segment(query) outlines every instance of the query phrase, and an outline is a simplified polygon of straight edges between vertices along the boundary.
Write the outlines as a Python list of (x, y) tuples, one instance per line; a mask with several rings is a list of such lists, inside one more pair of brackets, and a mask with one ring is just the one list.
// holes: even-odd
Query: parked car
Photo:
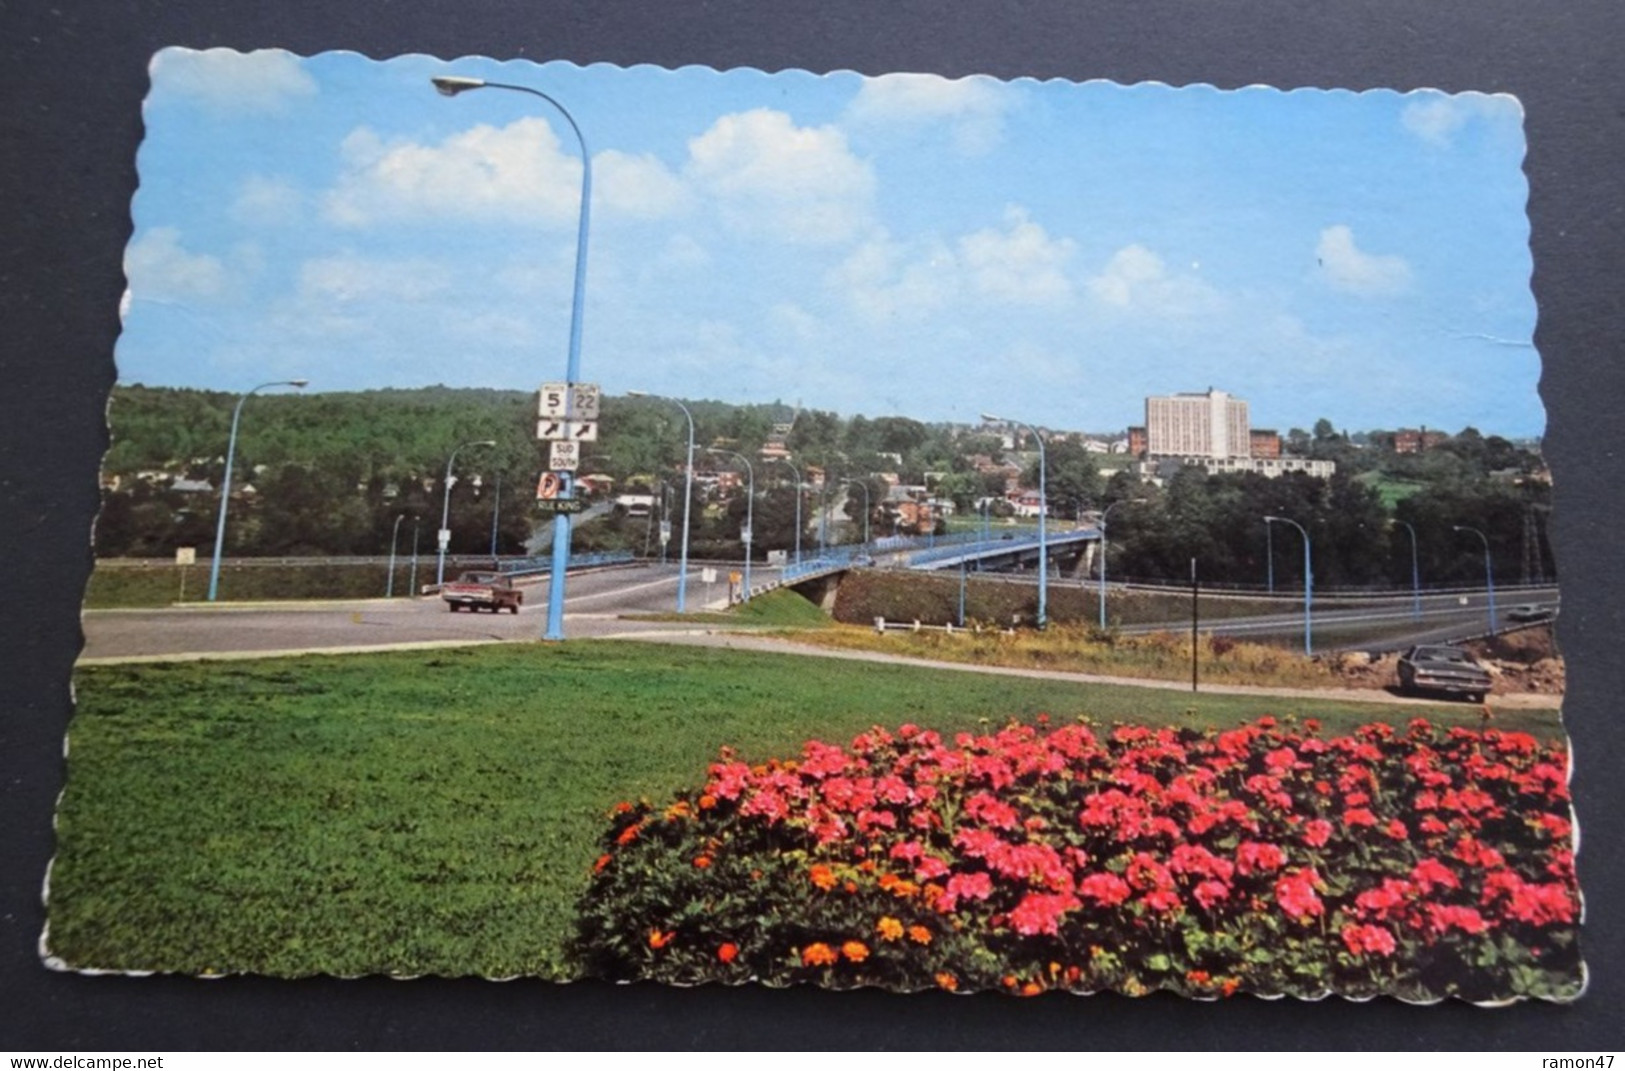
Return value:
[(1527, 604), (1514, 607), (1508, 611), (1507, 616), (1510, 621), (1521, 623), (1530, 623), (1548, 620), (1554, 616), (1553, 609), (1536, 604)]
[(456, 581), (443, 585), (440, 594), (452, 612), (465, 608), (475, 611), (488, 609), (495, 613), (505, 608), (516, 615), (523, 601), (523, 592), (514, 586), (512, 578), (504, 574), (491, 572), (464, 572)]
[(1481, 701), (1490, 690), (1492, 682), (1490, 674), (1466, 651), (1456, 647), (1437, 645), (1414, 646), (1402, 655), (1398, 664), (1400, 689), (1407, 694), (1427, 692), (1462, 696), (1473, 702)]

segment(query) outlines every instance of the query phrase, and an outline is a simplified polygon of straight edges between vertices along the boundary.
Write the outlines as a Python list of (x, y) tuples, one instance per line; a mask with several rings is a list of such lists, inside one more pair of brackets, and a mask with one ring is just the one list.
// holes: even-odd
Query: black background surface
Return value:
[[(1612, 0), (1352, 0), (1006, 1), (958, 4), (829, 0), (817, 4), (493, 2), (286, 2), (236, 9), (217, 0), (0, 1), (0, 554), (5, 592), (0, 608), (0, 1048), (58, 1053), (86, 1049), (712, 1047), (1441, 1048), (1610, 1049), (1622, 1036), (1621, 799), (1619, 693), (1625, 662), (1616, 652), (1623, 382), (1620, 259), (1625, 201), (1625, 8)], [(1508, 1009), (1239, 999), (1207, 1005), (1160, 996), (1146, 999), (919, 995), (446, 980), (97, 978), (49, 973), (38, 964), (41, 879), (53, 849), (50, 818), (63, 773), (61, 742), (71, 711), (69, 675), (76, 652), (108, 392), (148, 57), (166, 46), (355, 50), (380, 59), (408, 52), (611, 63), (809, 69), (1211, 84), (1508, 91), (1524, 100), (1548, 455), (1558, 488), (1553, 533), (1565, 597), (1559, 639), (1571, 662), (1566, 719), (1574, 743), (1590, 993), (1572, 1007), (1527, 1004)]]

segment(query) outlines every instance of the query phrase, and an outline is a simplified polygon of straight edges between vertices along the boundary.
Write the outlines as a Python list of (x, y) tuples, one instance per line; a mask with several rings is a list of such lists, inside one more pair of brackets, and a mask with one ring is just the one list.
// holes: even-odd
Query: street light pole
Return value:
[(449, 542), (449, 501), (453, 480), (452, 470), (455, 459), (459, 451), (466, 447), (481, 446), (496, 446), (495, 440), (482, 440), (461, 443), (453, 450), (448, 458), (444, 480), (443, 509), (441, 522), (437, 537), (438, 550), (436, 587), (443, 586), (445, 560)]
[(491, 533), (491, 555), (494, 569), (499, 569), (498, 554), (498, 533), (500, 513), (501, 475), (500, 470), (495, 477), (495, 486), (493, 494), (493, 509)]
[(234, 407), (229, 437), (226, 461), (222, 482), (220, 507), (217, 522), (217, 532), (212, 558), (208, 597), (208, 602), (216, 601), (228, 507), (236, 440), (242, 409), (248, 398), (259, 391), (274, 386), (290, 386), (300, 390), (309, 384), (307, 379), (273, 381), (261, 384), (242, 394)]
[(1107, 626), (1106, 599), (1107, 547), (1107, 520), (1112, 509), (1127, 503), (1140, 502), (1140, 499), (1125, 499), (1109, 504), (1102, 513), (1100, 523), (1100, 550), (1101, 558), (1099, 574), (1099, 627), (1103, 632)]
[(1396, 520), (1396, 523), (1403, 525), (1407, 530), (1410, 537), (1412, 564), (1413, 598), (1413, 617), (1419, 621), (1422, 615), (1421, 607), (1419, 577), (1419, 569), (1416, 532), (1410, 523)]
[(417, 577), (419, 550), (419, 541), (420, 517), (414, 516), (414, 521), (410, 575), (411, 579), (411, 589), (413, 597), (416, 597), (418, 592)]
[(795, 514), (795, 535), (794, 544), (795, 564), (800, 565), (802, 556), (801, 549), (802, 516), (801, 509), (802, 477), (798, 469), (787, 458), (775, 458), (781, 463), (790, 468), (796, 479)]
[[(576, 137), (581, 154), (582, 174), (566, 380), (567, 384), (576, 384), (580, 375), (580, 356), (591, 195), (591, 157), (584, 136), (571, 113), (550, 95), (531, 87), (492, 82), (462, 76), (441, 76), (430, 79), (439, 93), (450, 97), (469, 90), (488, 87), (523, 93), (540, 98), (561, 114)], [(563, 609), (572, 531), (572, 514), (561, 512), (555, 514), (547, 625), (544, 638), (551, 641), (563, 640)]]
[(1267, 570), (1267, 591), (1269, 595), (1274, 595), (1273, 552), (1273, 528), (1266, 522), (1266, 548)]
[(386, 598), (393, 598), (393, 585), (396, 560), (396, 549), (401, 522), (405, 519), (406, 514), (399, 514), (395, 520), (393, 527), (389, 560), (388, 577), (386, 585)]
[(1042, 437), (1033, 426), (1022, 421), (1004, 418), (984, 413), (982, 419), (989, 422), (1004, 422), (1018, 425), (1027, 429), (1033, 436), (1038, 446), (1040, 486), (1039, 521), (1039, 594), (1036, 627), (1042, 631), (1047, 625), (1047, 580), (1048, 572), (1046, 518), (1047, 511), (1046, 452)]
[(742, 602), (750, 602), (751, 581), (751, 565), (753, 529), (754, 479), (753, 467), (744, 455), (734, 451), (715, 448), (707, 448), (708, 453), (731, 455), (745, 465), (748, 478), (747, 501), (747, 515), (742, 536), (744, 551), (744, 589)]
[(1279, 522), (1291, 525), (1299, 531), (1302, 537), (1304, 546), (1304, 578), (1305, 652), (1306, 656), (1312, 655), (1312, 563), (1310, 538), (1304, 526), (1288, 518), (1265, 516), (1266, 525)]
[(1478, 537), (1483, 544), (1488, 602), (1489, 631), (1492, 635), (1498, 630), (1493, 577), (1492, 559), (1487, 537), (1481, 530), (1469, 526), (1453, 525), (1452, 530), (1458, 532), (1470, 532)]
[(845, 482), (848, 485), (856, 485), (863, 491), (865, 504), (863, 531), (863, 544), (866, 552), (870, 539), (870, 525), (871, 503), (870, 493), (867, 482), (848, 478)]
[[(692, 499), (693, 464), (695, 445), (695, 427), (692, 413), (684, 403), (674, 398), (665, 398), (683, 412), (687, 421), (688, 431), (685, 470), (685, 494), (677, 601), (677, 613), (686, 613), (686, 584), (688, 573), (688, 564)], [(651, 397), (645, 391), (626, 391), (629, 397)]]

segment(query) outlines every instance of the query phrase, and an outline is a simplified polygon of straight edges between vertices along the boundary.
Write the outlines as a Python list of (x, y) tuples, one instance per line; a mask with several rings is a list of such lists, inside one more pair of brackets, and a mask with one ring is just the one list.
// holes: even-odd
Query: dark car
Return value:
[(1415, 646), (1401, 656), (1397, 667), (1401, 691), (1411, 694), (1426, 692), (1462, 696), (1473, 702), (1481, 701), (1490, 690), (1492, 682), (1490, 674), (1466, 651), (1455, 647), (1436, 645)]

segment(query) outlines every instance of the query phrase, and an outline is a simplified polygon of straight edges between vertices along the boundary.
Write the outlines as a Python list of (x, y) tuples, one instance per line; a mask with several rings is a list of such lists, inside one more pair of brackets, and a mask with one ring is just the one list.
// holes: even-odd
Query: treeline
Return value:
[[(1499, 580), (1542, 579), (1554, 575), (1544, 529), (1550, 502), (1538, 454), (1468, 428), (1421, 454), (1396, 454), (1379, 433), (1340, 434), (1325, 421), (1287, 436), (1303, 453), (1338, 461), (1336, 477), (1219, 475), (1184, 469), (1159, 488), (1120, 472), (1107, 480), (1100, 470), (1127, 464), (1120, 455), (1095, 455), (1074, 439), (1049, 439), (1044, 452), (1051, 516), (1060, 521), (1111, 507), (1111, 574), (1165, 579), (1187, 576), (1192, 555), (1212, 583), (1264, 584), (1272, 566), (1278, 588), (1301, 583), (1302, 546), (1290, 525), (1265, 533), (1264, 514), (1291, 518), (1310, 531), (1317, 585), (1405, 585), (1411, 574), (1408, 522), (1415, 528), (1423, 583), (1469, 583), (1482, 578), (1482, 545), (1457, 524), (1486, 533)], [(535, 395), (522, 391), (434, 388), (341, 393), (264, 392), (247, 400), (239, 432), (226, 546), (227, 555), (372, 555), (409, 550), (415, 529), (421, 549), (432, 550), (446, 494), (446, 462), (458, 450), (448, 508), (454, 552), (479, 554), (495, 541), (498, 554), (521, 554), (545, 518), (536, 510), (534, 485), (547, 462), (536, 432)], [(897, 516), (883, 507), (890, 475), (953, 502), (963, 518), (990, 500), (996, 516), (1010, 512), (1003, 500), (1007, 472), (1036, 487), (1039, 454), (1029, 435), (1007, 452), (998, 434), (895, 416), (842, 418), (827, 411), (684, 400), (694, 417), (697, 470), (745, 473), (734, 452), (749, 459), (755, 474), (754, 551), (792, 548), (796, 535), (796, 474), (828, 473), (828, 501), (843, 503), (831, 540), (861, 538), (866, 488), (871, 535), (891, 534)], [(169, 556), (182, 545), (211, 553), (234, 394), (122, 385), (113, 391), (97, 552), (104, 556)], [(583, 472), (610, 476), (617, 492), (652, 493), (657, 509), (645, 515), (616, 510), (577, 526), (576, 547), (659, 552), (659, 522), (670, 521), (674, 554), (682, 522), (687, 421), (676, 404), (659, 398), (606, 397), (597, 442), (584, 445)], [(738, 557), (747, 501), (696, 482), (691, 510), (691, 554)], [(821, 493), (814, 489), (801, 498), (802, 547), (817, 546)], [(758, 453), (791, 418), (789, 464), (765, 461)], [(1013, 467), (978, 472), (977, 458)]]

